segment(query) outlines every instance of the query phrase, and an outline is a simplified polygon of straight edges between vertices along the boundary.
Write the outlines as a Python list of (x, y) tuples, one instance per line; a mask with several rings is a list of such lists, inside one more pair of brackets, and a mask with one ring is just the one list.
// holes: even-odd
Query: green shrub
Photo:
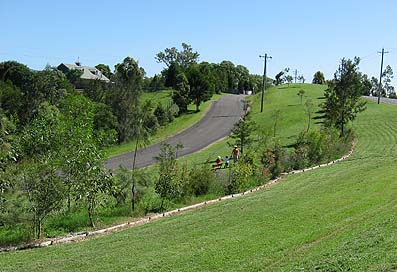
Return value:
[[(289, 168), (289, 165), (286, 165), (288, 160), (286, 158), (287, 154), (286, 154), (285, 150), (283, 150), (280, 144), (276, 143), (273, 148), (269, 147), (264, 150), (260, 156), (260, 160), (263, 167), (262, 172), (266, 172), (267, 171), (271, 173), (271, 177), (269, 178), (273, 179), (279, 176), (284, 170)], [(285, 165), (282, 164), (284, 163)]]
[(71, 213), (58, 214), (50, 217), (45, 225), (44, 229), (49, 236), (53, 236), (59, 233), (66, 233), (77, 232), (87, 228), (91, 225), (90, 224), (87, 213), (86, 211), (76, 211)]
[(241, 160), (235, 166), (232, 170), (231, 173), (230, 182), (227, 187), (227, 193), (230, 194), (241, 192), (256, 186), (256, 182), (251, 182), (253, 181), (252, 177), (254, 173), (254, 167), (253, 163), (245, 162)]
[(156, 116), (158, 123), (162, 126), (166, 125), (169, 121), (169, 116), (167, 112), (161, 104), (162, 103), (158, 103), (158, 104), (154, 111), (154, 115)]
[(31, 231), (27, 226), (23, 225), (14, 225), (12, 226), (4, 226), (0, 227), (0, 246), (4, 247), (5, 246), (15, 245), (27, 242), (32, 238), (31, 235)]
[[(143, 211), (146, 214), (150, 212), (160, 212), (162, 208), (162, 200), (160, 196), (160, 195), (155, 192), (154, 188), (150, 187), (152, 188), (148, 188), (148, 189), (141, 199), (138, 205), (139, 209)], [(163, 202), (163, 209), (164, 207), (165, 206)]]
[(200, 167), (196, 166), (195, 166), (189, 171), (184, 191), (185, 196), (189, 195), (193, 195), (198, 196), (206, 194), (209, 190), (210, 187), (212, 183), (215, 183), (215, 176), (213, 172), (210, 168), (205, 165)]

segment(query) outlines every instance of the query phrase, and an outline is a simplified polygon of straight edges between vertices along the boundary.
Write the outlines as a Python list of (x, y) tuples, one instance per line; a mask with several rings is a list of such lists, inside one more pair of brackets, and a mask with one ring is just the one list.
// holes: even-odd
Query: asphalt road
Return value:
[[(393, 104), (397, 104), (397, 99), (393, 99), (381, 97), (380, 101), (382, 102), (380, 103)], [(365, 96), (363, 97), (369, 100), (377, 102), (378, 101), (378, 97), (370, 96)]]
[[(209, 110), (203, 118), (198, 123), (176, 135), (164, 141), (175, 147), (178, 143), (182, 143), (184, 147), (178, 151), (178, 156), (182, 156), (199, 151), (214, 142), (230, 134), (234, 124), (238, 122), (244, 111), (243, 109), (244, 105), (243, 101), (244, 95), (229, 95), (221, 97), (218, 101), (213, 102)], [(146, 167), (156, 162), (154, 157), (159, 155), (161, 142), (160, 143), (138, 150), (137, 152), (136, 165), (137, 168)], [(133, 163), (134, 151), (113, 157), (105, 162), (106, 169), (114, 170), (122, 166), (128, 169), (131, 169)]]

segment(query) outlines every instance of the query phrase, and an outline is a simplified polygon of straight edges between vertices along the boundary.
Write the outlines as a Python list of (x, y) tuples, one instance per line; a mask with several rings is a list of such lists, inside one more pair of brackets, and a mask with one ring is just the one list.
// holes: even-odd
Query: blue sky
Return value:
[(317, 70), (323, 71), (328, 79), (332, 77), (342, 57), (352, 58), (356, 56), (362, 57), (361, 70), (371, 76), (379, 77), (380, 55), (376, 53), (383, 47), (391, 53), (385, 55), (385, 65), (390, 64), (397, 72), (397, 1), (390, 0), (370, 1), (340, 0), (328, 1), (294, 0), (274, 1), (253, 1), (214, 0), (188, 1), (184, 0), (98, 1), (0, 0), (0, 15), (3, 25), (0, 38), (0, 61), (15, 60), (26, 64), (33, 69), (43, 69), (46, 64), (72, 63), (79, 58), (84, 65), (108, 64), (111, 68), (127, 56), (133, 56), (150, 76), (161, 71), (164, 65), (155, 62), (154, 55), (167, 47), (180, 47), (182, 42), (190, 43), (195, 51), (199, 52), (201, 61), (218, 62), (225, 60), (244, 65), (253, 73), (262, 74), (263, 64), (258, 55), (266, 52), (273, 57), (268, 66), (268, 75), (272, 77), (285, 67), (296, 69), (310, 81)]

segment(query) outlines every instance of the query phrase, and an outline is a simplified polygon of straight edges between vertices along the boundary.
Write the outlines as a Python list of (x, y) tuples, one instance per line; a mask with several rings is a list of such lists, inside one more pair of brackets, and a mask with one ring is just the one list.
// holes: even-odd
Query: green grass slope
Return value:
[[(397, 122), (393, 119), (397, 114), (397, 106), (370, 103), (367, 110), (352, 124), (357, 133), (357, 144), (353, 156), (347, 160), (325, 168), (290, 176), (278, 184), (256, 194), (206, 207), (125, 231), (79, 243), (25, 251), (0, 254), (1, 271), (72, 271), (235, 271), (395, 271), (397, 267), (397, 187), (395, 166), (397, 155)], [(266, 97), (266, 105), (284, 110), (288, 105), (282, 104), (291, 99), (298, 101), (296, 84), (289, 88), (271, 90)], [(294, 130), (300, 131), (304, 125), (304, 113), (301, 113), (302, 120), (299, 125), (292, 122), (289, 128), (279, 130), (280, 135), (287, 141)], [(257, 116), (270, 121), (269, 112), (265, 112)], [(305, 90), (321, 87), (304, 85)], [(291, 118), (286, 111), (285, 123)], [(320, 93), (321, 89), (313, 90), (314, 94)]]

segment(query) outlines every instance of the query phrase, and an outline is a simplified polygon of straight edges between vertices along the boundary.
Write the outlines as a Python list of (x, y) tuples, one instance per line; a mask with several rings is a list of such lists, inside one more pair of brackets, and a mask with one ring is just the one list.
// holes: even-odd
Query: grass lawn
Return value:
[[(200, 120), (204, 116), (212, 102), (218, 100), (221, 96), (226, 94), (214, 94), (211, 100), (205, 102), (200, 105), (200, 112), (195, 112), (196, 107), (192, 104), (188, 106), (189, 113), (181, 116), (177, 118), (172, 122), (168, 124), (164, 127), (161, 127), (149, 140), (151, 144), (157, 143), (186, 129), (192, 126)], [(135, 143), (134, 141), (111, 147), (105, 150), (105, 157), (108, 158), (124, 153), (134, 150)], [(171, 96), (171, 91), (165, 90), (157, 93), (146, 93), (143, 95), (143, 99), (150, 99), (154, 101), (155, 105), (157, 105), (158, 101), (164, 105), (165, 105), (171, 101), (170, 94)]]
[[(395, 163), (397, 159), (397, 122), (393, 119), (397, 114), (397, 106), (377, 104), (369, 102), (367, 110), (352, 124), (357, 134), (357, 144), (353, 156), (347, 160), (328, 167), (290, 176), (269, 189), (241, 198), (219, 203), (114, 234), (78, 243), (25, 251), (0, 254), (1, 271), (122, 271), (126, 270), (143, 271), (351, 271), (395, 271), (397, 267), (397, 188)], [(282, 109), (285, 124), (290, 124), (288, 128), (281, 123), (277, 131), (287, 144), (291, 136), (305, 128), (304, 111), (297, 117), (299, 110), (293, 110), (300, 101), (296, 94), (299, 89), (293, 85), (285, 89), (272, 89), (266, 96), (264, 113), (253, 112), (259, 120), (263, 120), (263, 125), (271, 127), (271, 109)], [(315, 96), (321, 94), (321, 86), (299, 85)], [(202, 153), (216, 152), (211, 150), (215, 145)]]
[[(276, 131), (276, 135), (284, 146), (294, 143), (298, 134), (306, 128), (307, 124), (307, 116), (305, 112), (304, 104), (307, 99), (312, 100), (315, 106), (315, 111), (319, 110), (317, 105), (323, 101), (321, 98), (326, 86), (307, 84), (291, 84), (291, 86), (283, 85), (278, 87), (274, 87), (267, 91), (265, 97), (263, 113), (260, 113), (260, 94), (247, 98), (252, 101), (251, 117), (265, 134), (273, 135), (274, 123), (274, 116), (275, 112), (280, 111)], [(232, 139), (224, 139), (197, 153), (191, 154), (180, 158), (180, 163), (197, 164), (205, 163), (208, 160), (215, 160), (218, 155), (223, 157), (231, 154), (232, 149), (226, 142), (233, 143)], [(305, 89), (305, 94), (303, 100), (303, 104), (301, 104), (300, 98), (297, 94), (300, 89)], [(313, 119), (312, 126), (318, 126)]]

